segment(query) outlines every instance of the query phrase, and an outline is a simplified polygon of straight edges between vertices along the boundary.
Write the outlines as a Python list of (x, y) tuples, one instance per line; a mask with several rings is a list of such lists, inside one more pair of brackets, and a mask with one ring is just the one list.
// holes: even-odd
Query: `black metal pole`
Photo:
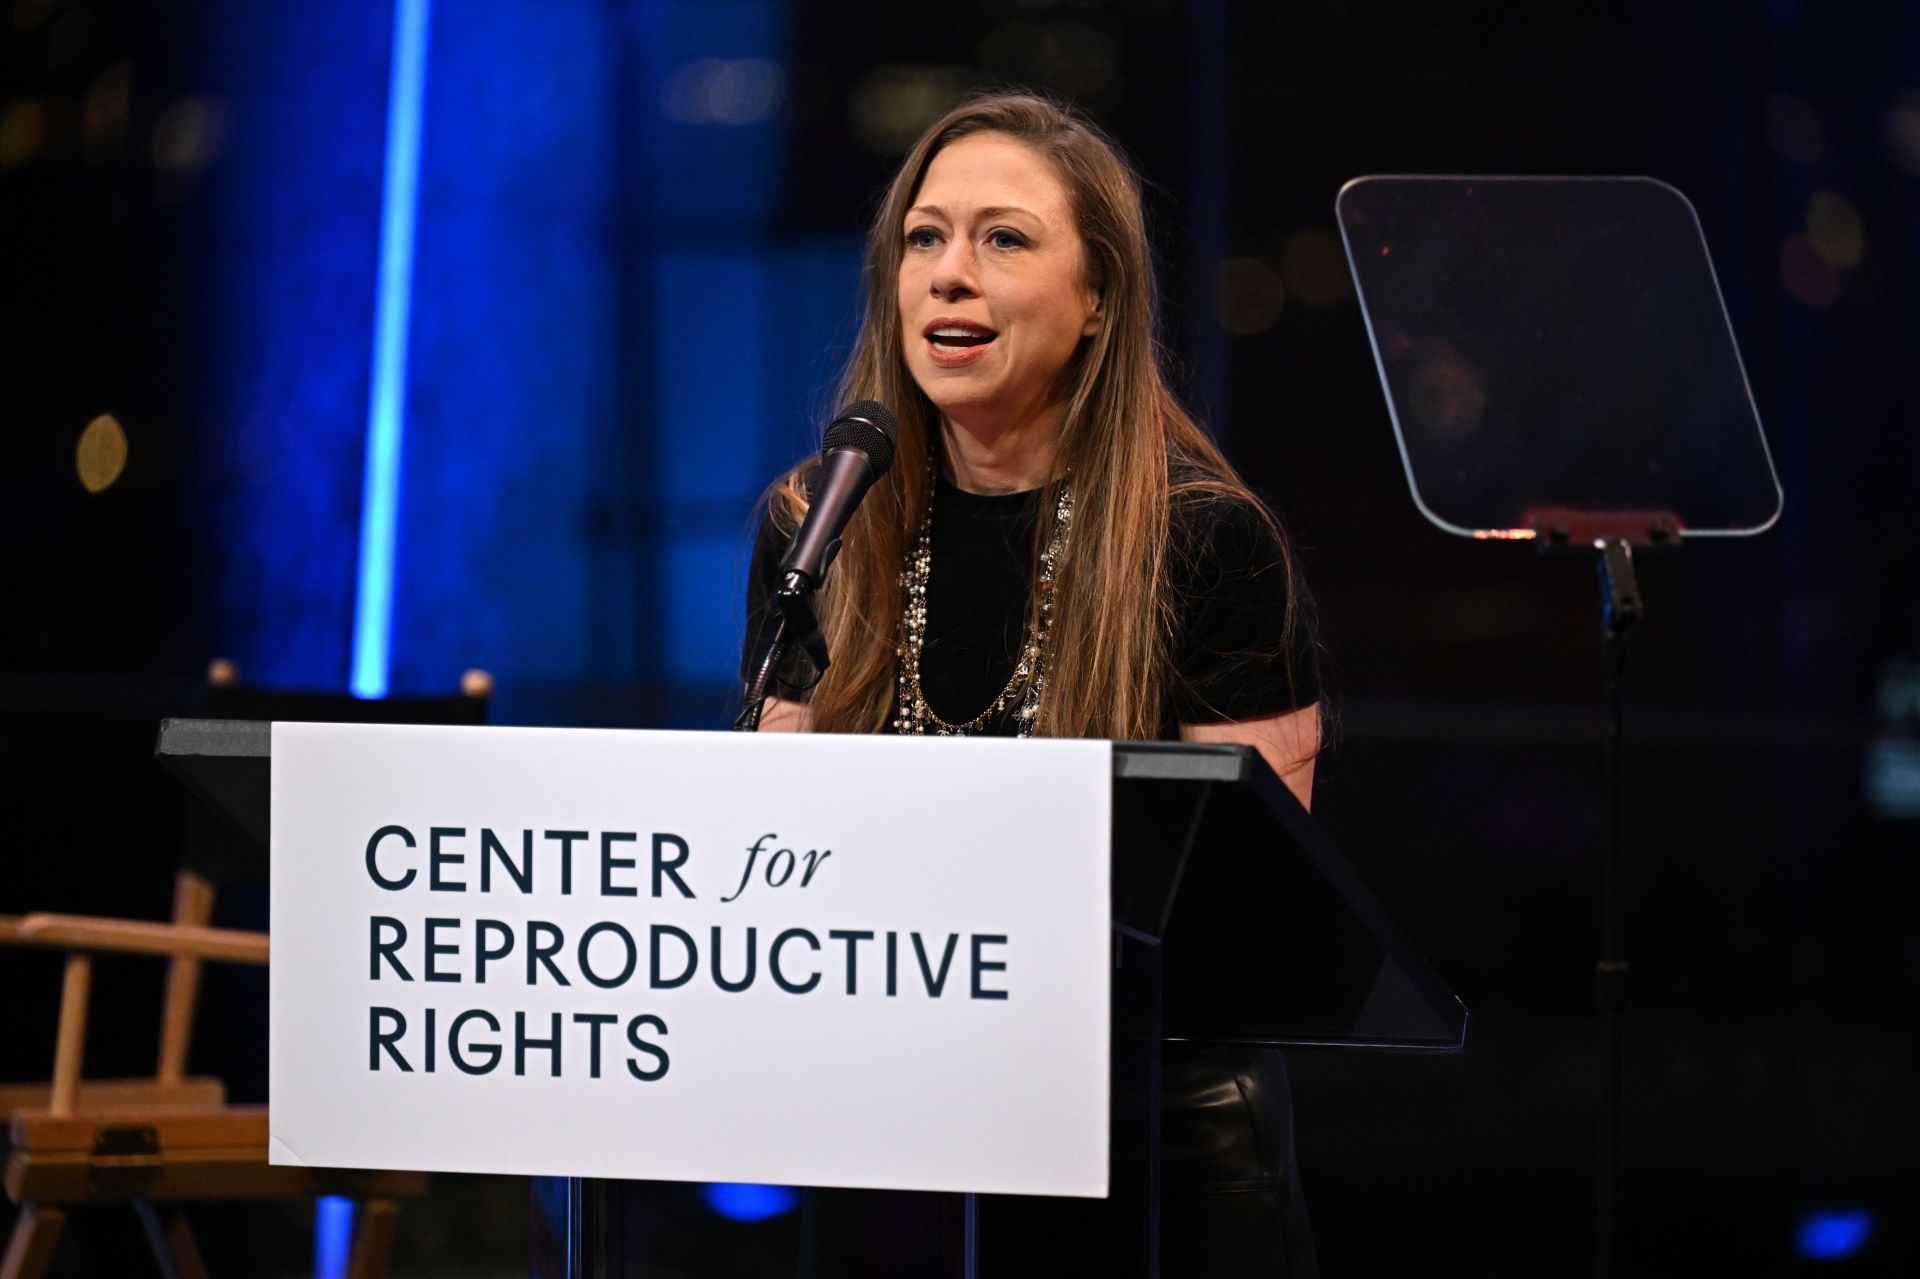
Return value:
[(1600, 1022), (1601, 1097), (1598, 1139), (1597, 1273), (1600, 1279), (1617, 1279), (1624, 1274), (1624, 1171), (1623, 1148), (1626, 1015), (1629, 967), (1625, 952), (1621, 878), (1622, 846), (1621, 826), (1623, 687), (1626, 646), (1624, 633), (1607, 638), (1609, 724), (1606, 750), (1609, 838), (1603, 861), (1603, 948), (1595, 973), (1595, 990)]
[(1598, 1120), (1596, 1174), (1596, 1273), (1599, 1279), (1620, 1279), (1625, 1273), (1625, 1213), (1624, 1132), (1625, 1046), (1629, 967), (1626, 953), (1623, 872), (1623, 732), (1628, 630), (1641, 618), (1641, 605), (1628, 542), (1616, 540), (1595, 542), (1603, 619), (1602, 639), (1608, 702), (1608, 726), (1605, 754), (1608, 835), (1602, 861), (1602, 952), (1595, 971), (1595, 991), (1600, 1030), (1601, 1093)]
[(756, 732), (773, 673), (783, 658), (788, 645), (787, 636), (788, 623), (785, 614), (775, 613), (773, 627), (755, 670), (753, 682), (749, 685), (739, 713), (732, 726), (733, 731)]

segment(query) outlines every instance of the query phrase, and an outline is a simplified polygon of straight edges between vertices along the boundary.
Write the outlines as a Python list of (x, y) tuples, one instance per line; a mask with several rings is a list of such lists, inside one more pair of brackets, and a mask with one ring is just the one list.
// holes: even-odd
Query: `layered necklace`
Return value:
[(1016, 737), (1031, 736), (1044, 692), (1057, 568), (1068, 539), (1074, 505), (1069, 481), (1064, 479), (1059, 486), (1049, 540), (1041, 556), (1036, 606), (1030, 609), (1025, 635), (1011, 677), (983, 712), (962, 723), (949, 722), (935, 713), (926, 699), (921, 683), (921, 661), (926, 633), (928, 585), (931, 577), (932, 492), (938, 485), (937, 473), (900, 577), (902, 599), (894, 728), (898, 734), (963, 736), (980, 733), (1012, 706)]

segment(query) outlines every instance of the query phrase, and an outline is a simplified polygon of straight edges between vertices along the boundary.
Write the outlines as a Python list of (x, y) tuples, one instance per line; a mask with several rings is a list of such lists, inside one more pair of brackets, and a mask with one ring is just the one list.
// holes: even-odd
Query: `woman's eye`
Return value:
[(931, 248), (937, 241), (937, 234), (929, 228), (920, 228), (907, 233), (906, 241), (910, 248)]
[(1017, 234), (1004, 230), (997, 230), (989, 234), (989, 242), (994, 247), (1000, 249), (1011, 249), (1021, 247), (1023, 242)]

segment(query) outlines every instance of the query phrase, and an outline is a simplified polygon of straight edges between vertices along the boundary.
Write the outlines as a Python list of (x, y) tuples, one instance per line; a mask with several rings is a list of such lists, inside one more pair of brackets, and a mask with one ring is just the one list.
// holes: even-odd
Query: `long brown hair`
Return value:
[[(1002, 134), (1023, 143), (1051, 161), (1069, 194), (1103, 322), (1083, 343), (1068, 374), (1068, 407), (1055, 461), (1072, 479), (1075, 515), (1057, 574), (1046, 688), (1034, 730), (1038, 735), (1138, 739), (1159, 736), (1176, 673), (1169, 652), (1177, 601), (1168, 598), (1166, 557), (1174, 501), (1191, 491), (1244, 501), (1272, 521), (1167, 386), (1156, 342), (1157, 299), (1138, 178), (1116, 144), (1096, 126), (1053, 100), (1027, 93), (990, 93), (965, 99), (923, 132), (884, 194), (867, 240), (862, 273), (864, 308), (860, 332), (840, 385), (840, 403), (873, 398), (893, 408), (900, 422), (895, 463), (854, 514), (820, 605), (832, 663), (811, 693), (811, 721), (815, 731), (876, 732), (887, 727), (894, 699), (901, 563), (930, 493), (929, 458), (940, 428), (940, 414), (914, 381), (905, 362), (897, 288), (904, 243), (903, 224), (933, 157), (945, 146), (977, 133)], [(791, 528), (804, 516), (809, 461), (785, 475), (770, 495), (775, 520)], [(1040, 510), (1052, 512), (1058, 476), (1044, 493)], [(1298, 625), (1290, 596), (1287, 629)], [(1036, 538), (1051, 534), (1043, 518)]]

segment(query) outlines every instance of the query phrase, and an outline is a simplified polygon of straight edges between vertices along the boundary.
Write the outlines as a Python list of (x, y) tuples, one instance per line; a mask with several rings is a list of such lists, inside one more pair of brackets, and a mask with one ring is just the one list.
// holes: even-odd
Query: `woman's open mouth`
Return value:
[(945, 367), (957, 367), (976, 360), (998, 336), (996, 332), (983, 326), (967, 322), (942, 320), (928, 326), (924, 331), (931, 357), (936, 364)]

